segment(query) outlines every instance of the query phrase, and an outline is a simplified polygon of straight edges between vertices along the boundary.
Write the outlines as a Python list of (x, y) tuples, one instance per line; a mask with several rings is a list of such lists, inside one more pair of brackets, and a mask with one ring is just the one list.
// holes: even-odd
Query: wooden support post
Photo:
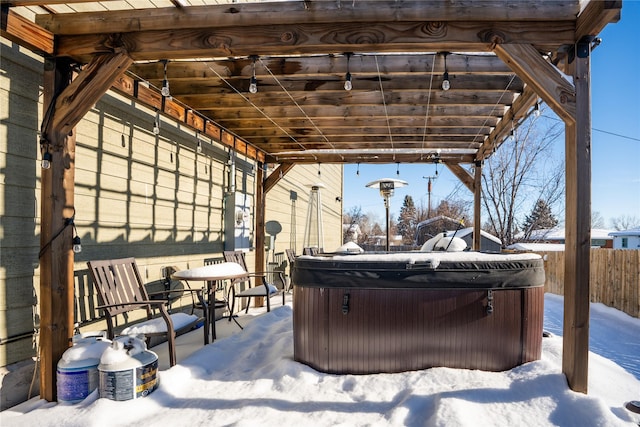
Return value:
[(475, 164), (474, 185), (474, 225), (472, 249), (474, 251), (480, 251), (481, 247), (481, 205), (482, 183), (482, 162), (477, 160)]
[(576, 45), (576, 56), (566, 69), (573, 71), (577, 105), (575, 122), (566, 122), (565, 134), (566, 142), (565, 152), (566, 160), (566, 211), (564, 309), (563, 347), (563, 359), (562, 368), (571, 389), (580, 392), (587, 393), (588, 381), (589, 324), (590, 236), (591, 202), (591, 131), (590, 68), (590, 42), (587, 38)]
[(41, 147), (52, 155), (50, 169), (43, 169), (41, 179), (41, 209), (40, 302), (40, 389), (41, 397), (49, 401), (56, 401), (56, 369), (63, 352), (70, 346), (74, 323), (73, 308), (74, 283), (73, 266), (74, 258), (72, 250), (73, 227), (69, 223), (74, 217), (75, 134), (63, 134), (53, 127), (49, 106), (56, 102), (56, 97), (71, 83), (72, 71), (69, 61), (62, 59), (47, 59), (45, 63), (44, 78), (44, 102), (45, 114)]
[[(255, 256), (255, 272), (265, 272), (265, 209), (266, 205), (265, 200), (264, 183), (264, 172), (265, 164), (259, 162), (256, 172), (255, 222), (255, 245), (256, 249)], [(263, 306), (263, 298), (255, 298), (255, 306)]]

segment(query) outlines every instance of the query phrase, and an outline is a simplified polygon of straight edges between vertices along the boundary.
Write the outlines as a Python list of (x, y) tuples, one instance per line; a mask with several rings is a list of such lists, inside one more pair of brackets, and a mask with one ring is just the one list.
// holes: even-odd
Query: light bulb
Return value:
[(73, 252), (76, 253), (80, 253), (82, 250), (81, 241), (78, 235), (73, 238)]
[(534, 107), (534, 115), (535, 117), (539, 117), (541, 114), (540, 107), (538, 103), (536, 103)]
[(51, 165), (52, 155), (48, 151), (43, 154), (42, 162), (41, 160), (41, 165), (42, 169), (50, 169)]
[(161, 90), (161, 95), (164, 97), (169, 97), (170, 95), (169, 84), (168, 80), (165, 79), (163, 82), (163, 86)]
[(352, 82), (351, 73), (349, 72), (347, 72), (344, 84), (344, 89), (348, 91), (352, 90)]
[(258, 92), (257, 81), (257, 80), (255, 76), (252, 76), (250, 81), (249, 90), (250, 93), (254, 94)]
[(198, 140), (197, 147), (197, 152), (200, 153), (203, 151), (201, 142), (199, 141)]
[(448, 72), (445, 72), (443, 76), (442, 89), (446, 91), (450, 89), (450, 84)]
[(157, 123), (155, 125), (154, 123), (153, 132), (156, 136), (157, 135), (160, 133), (160, 129)]

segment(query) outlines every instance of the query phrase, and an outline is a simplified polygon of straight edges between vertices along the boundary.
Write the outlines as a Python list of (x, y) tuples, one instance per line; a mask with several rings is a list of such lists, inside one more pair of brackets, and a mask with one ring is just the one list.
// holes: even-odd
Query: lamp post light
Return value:
[(393, 196), (395, 188), (399, 188), (408, 185), (408, 182), (398, 179), (385, 178), (373, 181), (367, 184), (366, 187), (379, 189), (380, 195), (383, 197), (386, 211), (386, 251), (390, 251), (390, 241), (389, 237), (390, 231), (390, 197)]

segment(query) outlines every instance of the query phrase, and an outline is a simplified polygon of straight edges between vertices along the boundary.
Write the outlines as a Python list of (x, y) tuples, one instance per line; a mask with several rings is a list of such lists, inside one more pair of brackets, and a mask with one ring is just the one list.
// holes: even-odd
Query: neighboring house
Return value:
[[(480, 248), (480, 252), (489, 252), (500, 253), (502, 249), (502, 241), (495, 236), (481, 229)], [(472, 248), (473, 244), (473, 227), (469, 227), (457, 231), (451, 230), (447, 232), (447, 236), (453, 236), (461, 238), (466, 242), (468, 248)]]
[(640, 249), (640, 228), (635, 228), (633, 229), (610, 232), (609, 234), (613, 239), (613, 249)]
[(466, 225), (459, 221), (443, 215), (440, 215), (423, 221), (417, 224), (415, 240), (416, 245), (420, 246), (425, 242), (439, 233), (449, 230), (455, 230)]
[(565, 247), (563, 243), (516, 243), (509, 246), (505, 249), (519, 251), (544, 252), (559, 251), (564, 251)]
[[(528, 238), (525, 238), (523, 233), (518, 234), (516, 238), (522, 241), (519, 243), (540, 243), (563, 244), (565, 243), (565, 229), (561, 227), (557, 227), (550, 229), (546, 229), (532, 230)], [(612, 248), (613, 246), (613, 238), (610, 236), (611, 230), (603, 229), (591, 229), (591, 247)]]
[[(498, 238), (481, 229), (480, 252), (490, 252), (499, 253), (502, 249), (502, 241)], [(473, 245), (473, 227), (467, 227), (467, 228), (456, 230), (455, 229), (446, 231), (446, 236), (454, 236), (463, 239), (466, 243), (469, 250)], [(419, 247), (423, 245), (426, 241), (417, 241)]]

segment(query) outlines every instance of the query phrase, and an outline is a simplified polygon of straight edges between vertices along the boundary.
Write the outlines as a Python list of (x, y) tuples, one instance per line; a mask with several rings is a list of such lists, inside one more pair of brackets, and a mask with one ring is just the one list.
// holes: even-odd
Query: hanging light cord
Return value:
[[(268, 66), (259, 58), (260, 62), (270, 75), (278, 84), (285, 93), (291, 100), (294, 104), (302, 113), (305, 117), (312, 125), (325, 141), (328, 145), (329, 144), (334, 151), (336, 148), (318, 127), (312, 119), (307, 114), (286, 88), (282, 84), (276, 76), (272, 72)], [(344, 160), (344, 158), (341, 154), (341, 159)]]
[(473, 139), (473, 142), (476, 142), (476, 140), (480, 134), (483, 127), (484, 128), (485, 127), (489, 119), (493, 114), (493, 113), (496, 109), (507, 92), (509, 88), (515, 79), (516, 75), (517, 74), (512, 74), (511, 78), (507, 84), (507, 85), (501, 94), (499, 99), (496, 102), (489, 114)]
[(73, 215), (69, 218), (65, 218), (63, 227), (43, 246), (39, 252), (38, 260), (42, 257), (48, 248), (53, 242), (56, 238), (60, 236), (65, 229), (69, 226), (72, 226), (77, 235), (77, 232), (74, 221), (75, 213), (75, 208), (73, 208)]
[(426, 109), (423, 132), (422, 149), (425, 150), (426, 139), (427, 127), (429, 115), (430, 105), (430, 101), (432, 89), (433, 75), (435, 67), (436, 54), (433, 55), (431, 74), (430, 73), (429, 90)]
[[(283, 128), (254, 103), (248, 98), (239, 90), (230, 83), (226, 78), (221, 75), (207, 62), (201, 60), (206, 66), (232, 90), (239, 95), (275, 126), (284, 133), (303, 150), (305, 149), (304, 145), (297, 141), (295, 137), (290, 134), (287, 130)], [(314, 160), (317, 160), (317, 158), (314, 154)]]
[(378, 80), (381, 93), (384, 110), (387, 123), (387, 125), (391, 146), (393, 154), (393, 159), (395, 162), (395, 151), (390, 123), (389, 117), (387, 109), (381, 77), (377, 56), (378, 55), (374, 55), (376, 66), (378, 76)]

